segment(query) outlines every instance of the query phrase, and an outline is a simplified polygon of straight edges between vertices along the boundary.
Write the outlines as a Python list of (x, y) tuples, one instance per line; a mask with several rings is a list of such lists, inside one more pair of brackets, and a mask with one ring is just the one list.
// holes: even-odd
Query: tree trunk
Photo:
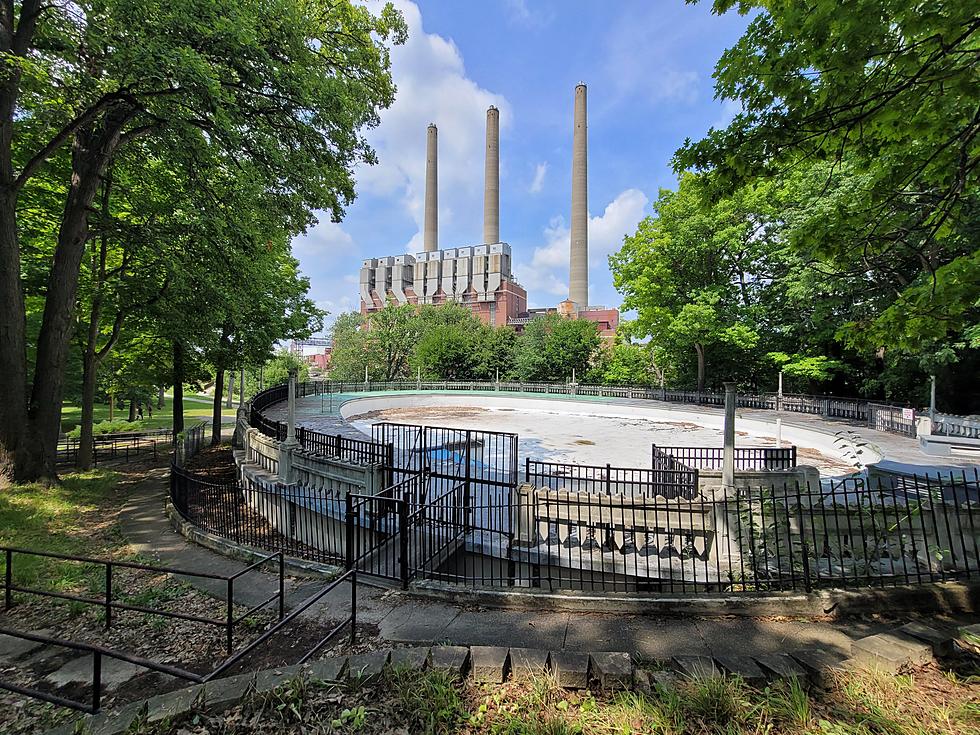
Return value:
[(165, 386), (161, 385), (158, 388), (157, 405), (157, 409), (160, 410), (164, 409), (165, 405)]
[(55, 462), (63, 397), (65, 364), (74, 322), (74, 313), (81, 262), (89, 235), (88, 214), (108, 163), (118, 143), (121, 130), (132, 114), (128, 109), (117, 107), (107, 111), (104, 121), (96, 130), (83, 129), (77, 132), (73, 141), (71, 182), (61, 222), (52, 267), (48, 276), (44, 311), (38, 337), (34, 377), (28, 411), (28, 422), (36, 440), (23, 445), (17, 456), (18, 473), (23, 479), (57, 481)]
[(136, 422), (136, 402), (134, 398), (130, 398), (129, 403), (129, 416), (128, 420), (131, 422)]
[(3, 377), (0, 381), (0, 476), (10, 473), (15, 482), (31, 479), (25, 475), (19, 458), (22, 445), (28, 441), (25, 318), (25, 307), (20, 275), (21, 269), (14, 194), (0, 192), (0, 373)]
[(94, 438), (93, 434), (94, 408), (97, 368), (94, 350), (86, 349), (83, 358), (83, 374), (82, 383), (80, 437), (76, 465), (80, 469), (86, 470), (90, 468), (93, 460)]
[(221, 443), (222, 398), (224, 383), (224, 368), (218, 368), (216, 375), (214, 394), (212, 420), (212, 430), (211, 445), (213, 446)]
[(173, 343), (173, 429), (174, 436), (184, 431), (183, 400), (183, 384), (185, 376), (183, 347), (176, 339)]
[(695, 343), (694, 347), (697, 355), (697, 390), (699, 393), (703, 393), (705, 389), (705, 353), (703, 345), (699, 343)]
[(228, 371), (228, 393), (225, 400), (225, 407), (229, 408), (233, 407), (235, 382), (235, 372), (233, 368)]
[(110, 423), (114, 421), (116, 404), (115, 400), (115, 396), (113, 393), (109, 393), (109, 419)]

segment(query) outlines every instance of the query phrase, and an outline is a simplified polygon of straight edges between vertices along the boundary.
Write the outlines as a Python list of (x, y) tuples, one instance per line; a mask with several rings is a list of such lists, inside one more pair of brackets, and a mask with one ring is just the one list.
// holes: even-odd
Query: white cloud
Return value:
[(537, 7), (532, 10), (528, 5), (527, 0), (506, 0), (506, 5), (509, 11), (509, 19), (513, 24), (529, 28), (536, 27), (541, 27), (549, 24), (554, 20), (555, 14), (552, 8), (544, 9)]
[(666, 11), (655, 4), (648, 4), (621, 14), (605, 40), (604, 48), (605, 56), (604, 71), (612, 88), (614, 102), (638, 97), (649, 104), (671, 102), (687, 105), (693, 104), (700, 96), (703, 79), (697, 71), (679, 66), (679, 62), (687, 58), (686, 50), (704, 30), (692, 21), (691, 14), (682, 7)]
[[(482, 196), (486, 110), (491, 104), (500, 109), (500, 128), (505, 129), (511, 125), (511, 107), (504, 97), (482, 88), (466, 75), (463, 58), (455, 43), (438, 35), (425, 32), (419, 7), (406, 0), (398, 0), (394, 3), (403, 14), (409, 29), (409, 41), (391, 51), (393, 78), (397, 86), (396, 100), (388, 110), (382, 112), (380, 126), (367, 136), (378, 154), (379, 165), (361, 167), (358, 172), (358, 184), (361, 191), (384, 197), (399, 197), (421, 232), (423, 217), (426, 134), (427, 125), (433, 121), (439, 128), (439, 211), (440, 247), (449, 247), (479, 241), (481, 234), (481, 219)], [(416, 235), (405, 248), (413, 248), (421, 235)], [(399, 246), (393, 245), (391, 252), (397, 252)]]
[(541, 192), (543, 187), (545, 177), (547, 173), (549, 166), (548, 162), (541, 162), (536, 165), (534, 176), (529, 188), (529, 193), (536, 194)]
[[(632, 188), (622, 192), (606, 206), (602, 214), (589, 217), (590, 294), (611, 295), (611, 278), (606, 263), (608, 255), (619, 249), (624, 236), (633, 232), (644, 215), (649, 200), (642, 191)], [(568, 295), (567, 279), (569, 263), (570, 230), (563, 217), (558, 216), (551, 219), (543, 231), (544, 244), (535, 248), (530, 262), (515, 264), (515, 275), (528, 290), (530, 299), (537, 305), (555, 305), (552, 303), (538, 303), (539, 293), (564, 298)]]

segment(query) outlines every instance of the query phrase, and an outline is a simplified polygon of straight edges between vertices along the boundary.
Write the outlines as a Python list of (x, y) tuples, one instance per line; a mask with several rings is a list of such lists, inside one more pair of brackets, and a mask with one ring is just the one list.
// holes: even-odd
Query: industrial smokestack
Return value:
[(587, 128), (586, 85), (580, 84), (575, 87), (572, 165), (572, 192), (571, 215), (569, 299), (574, 302), (579, 311), (588, 307), (588, 212), (587, 189)]
[(427, 128), (427, 143), (426, 168), (423, 241), (425, 253), (438, 250), (438, 201), (437, 178), (437, 126), (432, 122)]
[(493, 105), (487, 110), (486, 129), (485, 177), (483, 241), (485, 244), (496, 243), (500, 241), (499, 230), (499, 111)]

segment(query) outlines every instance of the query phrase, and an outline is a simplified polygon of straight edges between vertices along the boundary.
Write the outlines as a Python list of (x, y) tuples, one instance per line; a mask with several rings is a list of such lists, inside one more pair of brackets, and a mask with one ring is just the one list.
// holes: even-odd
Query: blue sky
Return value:
[(590, 303), (619, 307), (621, 300), (612, 285), (606, 258), (650, 211), (659, 188), (675, 185), (669, 159), (684, 140), (726, 123), (734, 112), (733, 103), (713, 99), (712, 70), (721, 52), (740, 36), (748, 20), (733, 13), (714, 17), (707, 2), (692, 6), (677, 0), (618, 0), (614, 3), (567, 0), (396, 1), (409, 26), (409, 41), (392, 52), (392, 73), (398, 88), (396, 101), (369, 136), (380, 163), (357, 169), (357, 199), (339, 225), (326, 218), (294, 243), (294, 250), (311, 282), (311, 296), (332, 315), (358, 308), (357, 277), (362, 258), (420, 251), (426, 127), (430, 121), (439, 125), (439, 242), (441, 248), (478, 244), (482, 238), (483, 155), (486, 108), (492, 103), (501, 109), (501, 238), (513, 246), (515, 275), (528, 291), (530, 306), (552, 306), (567, 296), (573, 86), (582, 81), (588, 85), (589, 130)]

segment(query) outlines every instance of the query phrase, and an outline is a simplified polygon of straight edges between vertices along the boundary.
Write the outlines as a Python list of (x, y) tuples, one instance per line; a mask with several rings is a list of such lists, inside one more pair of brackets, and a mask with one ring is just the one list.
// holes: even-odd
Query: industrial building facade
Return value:
[(424, 252), (363, 260), (359, 278), (361, 312), (366, 315), (379, 311), (389, 304), (435, 304), (456, 303), (466, 307), (487, 325), (510, 326), (519, 331), (532, 320), (546, 313), (556, 311), (569, 318), (587, 319), (596, 323), (605, 340), (610, 341), (615, 334), (620, 313), (614, 309), (588, 308), (587, 147), (586, 87), (580, 84), (575, 88), (572, 169), (572, 207), (570, 247), (570, 297), (556, 308), (528, 310), (527, 293), (513, 276), (511, 246), (499, 239), (499, 111), (492, 106), (487, 110), (483, 232), (484, 244), (440, 250), (438, 246), (438, 131), (434, 124), (428, 125), (427, 136), (423, 239)]

